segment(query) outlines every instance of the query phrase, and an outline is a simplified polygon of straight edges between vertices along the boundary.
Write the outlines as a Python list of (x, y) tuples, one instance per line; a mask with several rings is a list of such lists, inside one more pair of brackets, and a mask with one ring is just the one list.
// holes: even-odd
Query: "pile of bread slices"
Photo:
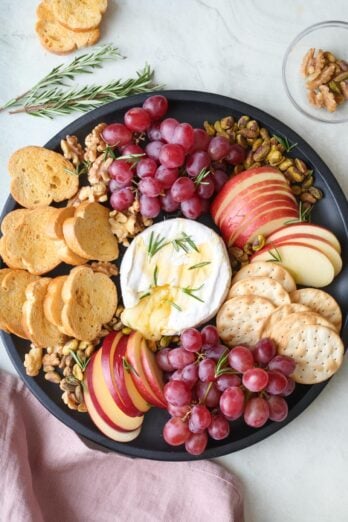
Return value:
[(102, 16), (105, 12), (107, 8), (107, 0), (42, 0), (37, 7), (37, 16), (36, 31), (42, 45), (49, 51), (56, 54), (67, 54), (77, 49), (95, 44), (100, 39), (100, 24), (102, 20)]
[[(1, 224), (0, 254), (8, 268), (0, 269), (0, 327), (6, 331), (31, 340), (35, 345), (43, 347), (52, 346), (63, 341), (67, 336), (88, 341), (95, 340), (103, 325), (112, 319), (117, 306), (117, 290), (111, 279), (103, 273), (97, 273), (87, 264), (89, 260), (112, 261), (118, 257), (118, 243), (110, 228), (108, 209), (96, 202), (85, 202), (76, 207), (70, 206), (58, 208), (49, 205), (52, 201), (61, 202), (76, 195), (79, 184), (78, 177), (73, 174), (73, 165), (57, 153), (38, 147), (26, 147), (12, 154), (9, 165), (11, 180), (11, 194), (22, 207), (7, 213)], [(62, 263), (75, 266), (68, 274), (56, 277), (42, 277)]]

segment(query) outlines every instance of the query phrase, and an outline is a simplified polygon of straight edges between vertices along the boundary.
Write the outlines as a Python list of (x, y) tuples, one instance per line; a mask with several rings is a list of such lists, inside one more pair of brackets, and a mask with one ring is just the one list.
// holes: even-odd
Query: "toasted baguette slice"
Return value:
[(75, 211), (75, 207), (69, 206), (71, 207), (56, 208), (54, 213), (50, 216), (46, 224), (46, 232), (48, 236), (52, 239), (64, 239), (63, 230), (63, 224), (66, 219), (74, 216)]
[(8, 333), (11, 333), (7, 325), (6, 318), (6, 312), (1, 304), (2, 300), (1, 285), (3, 280), (8, 274), (12, 272), (12, 270), (8, 268), (3, 268), (5, 269), (0, 269), (0, 329)]
[(19, 269), (23, 268), (22, 262), (21, 261), (18, 257), (15, 252), (10, 252), (7, 250), (6, 241), (7, 236), (2, 236), (0, 239), (0, 255), (5, 264), (10, 268), (17, 269), (15, 268)]
[[(6, 272), (3, 278), (1, 278), (0, 291), (0, 324), (5, 324), (9, 332), (10, 332), (20, 337), (27, 339), (26, 334), (22, 326), (22, 307), (26, 299), (25, 293), (27, 285), (32, 282), (38, 280), (38, 276), (33, 275), (23, 270), (6, 270)], [(5, 273), (2, 269), (0, 273)]]
[(73, 31), (89, 31), (98, 27), (101, 23), (102, 15), (106, 10), (107, 6), (107, 0), (84, 0), (82, 3), (81, 0), (46, 0), (45, 3), (52, 12), (54, 16), (59, 22), (63, 26)]
[(58, 329), (56, 326), (49, 322), (45, 316), (43, 304), (47, 291), (48, 286), (51, 280), (50, 278), (41, 278), (38, 280), (33, 282), (28, 285), (25, 292), (26, 300), (23, 305), (22, 312), (22, 323), (24, 331), (34, 344), (40, 347), (50, 347), (65, 342), (66, 338)]
[(84, 265), (88, 260), (79, 256), (72, 251), (66, 244), (64, 239), (60, 239), (58, 240), (54, 240), (56, 247), (58, 255), (62, 262), (73, 266)]
[(37, 9), (38, 20), (35, 27), (36, 32), (44, 48), (55, 54), (62, 55), (67, 54), (77, 49), (88, 46), (94, 45), (100, 38), (100, 32), (99, 28), (84, 32), (76, 32), (69, 29), (60, 24), (54, 17), (52, 13), (45, 3), (40, 3)]
[(1, 231), (4, 235), (9, 232), (14, 228), (15, 228), (21, 223), (25, 216), (31, 210), (25, 209), (17, 209), (12, 211), (7, 214), (6, 215), (2, 221), (1, 226)]
[(43, 304), (45, 317), (49, 322), (53, 324), (63, 333), (65, 333), (61, 319), (61, 314), (63, 306), (62, 293), (62, 289), (65, 282), (68, 276), (60, 276), (53, 279), (49, 282)]
[(20, 224), (14, 229), (3, 237), (4, 241), (0, 252), (5, 253), (4, 260), (11, 267), (27, 269), (30, 273), (37, 275), (43, 274), (48, 272), (57, 266), (61, 261), (56, 248), (54, 241), (49, 238), (46, 233), (46, 222), (55, 210), (52, 206), (38, 209), (28, 212)]
[(10, 157), (9, 164), (9, 172), (11, 176), (10, 190), (13, 197), (20, 205), (26, 208), (30, 208), (43, 207), (52, 203), (52, 201), (59, 202), (70, 198), (76, 194), (79, 186), (78, 176), (69, 173), (69, 171), (74, 171), (74, 166), (60, 154), (41, 147), (29, 146), (18, 150)]
[(116, 239), (111, 230), (109, 222), (109, 211), (97, 202), (89, 203), (82, 203), (78, 208), (76, 208), (74, 217), (66, 219), (63, 224), (63, 230), (64, 238), (69, 248), (80, 256), (90, 260), (109, 261), (115, 260), (118, 256), (118, 244)]
[(95, 272), (88, 266), (82, 266), (73, 268), (63, 286), (62, 293), (62, 297), (64, 304), (61, 317), (64, 329), (76, 338), (81, 340), (90, 341), (94, 340), (100, 332), (103, 325), (111, 320), (117, 308), (117, 292), (116, 287), (110, 278), (104, 274)]

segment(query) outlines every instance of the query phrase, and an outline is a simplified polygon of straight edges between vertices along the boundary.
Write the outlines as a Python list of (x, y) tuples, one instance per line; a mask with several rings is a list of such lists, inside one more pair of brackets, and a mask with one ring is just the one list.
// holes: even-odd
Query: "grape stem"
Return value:
[(204, 404), (207, 398), (209, 392), (211, 388), (213, 383), (211, 382), (209, 382), (208, 386), (204, 395), (202, 398), (199, 403), (202, 404)]

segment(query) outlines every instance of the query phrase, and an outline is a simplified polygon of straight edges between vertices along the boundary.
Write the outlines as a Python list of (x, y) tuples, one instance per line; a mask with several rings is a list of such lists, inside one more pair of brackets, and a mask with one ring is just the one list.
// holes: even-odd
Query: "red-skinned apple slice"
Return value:
[(342, 270), (342, 260), (340, 255), (334, 247), (327, 241), (314, 235), (306, 234), (290, 234), (283, 237), (277, 241), (275, 240), (271, 241), (266, 241), (266, 245), (277, 246), (277, 244), (284, 243), (300, 242), (307, 245), (315, 247), (322, 251), (330, 260), (334, 268), (335, 276)]
[(141, 344), (141, 361), (147, 380), (156, 396), (165, 404), (166, 400), (163, 393), (163, 389), (164, 385), (163, 380), (162, 373), (157, 364), (153, 353), (148, 347), (144, 338)]
[(325, 228), (311, 223), (298, 223), (296, 224), (290, 224), (282, 228), (275, 231), (268, 239), (271, 241), (280, 240), (284, 236), (291, 234), (307, 234), (314, 235), (331, 243), (336, 250), (340, 255), (341, 251), (341, 247), (339, 242), (335, 235), (332, 232)]
[(113, 365), (115, 351), (117, 350), (117, 347), (123, 336), (121, 332), (112, 332), (104, 339), (101, 351), (101, 361), (103, 374), (105, 382), (112, 397), (117, 405), (125, 414), (133, 417), (141, 415), (141, 413), (134, 405), (127, 393), (122, 393), (120, 389), (120, 384), (117, 379), (115, 379), (113, 370), (114, 364)]
[(298, 211), (288, 206), (281, 206), (264, 212), (260, 214), (251, 221), (241, 226), (230, 238), (228, 242), (229, 246), (233, 244), (239, 247), (243, 248), (246, 243), (250, 242), (259, 235), (264, 235), (266, 238), (276, 227), (278, 228), (283, 225), (288, 221), (297, 217), (298, 215)]
[(103, 419), (92, 401), (89, 391), (88, 387), (85, 383), (84, 397), (85, 403), (89, 414), (93, 422), (100, 431), (109, 438), (115, 441), (125, 443), (129, 442), (133, 440), (139, 435), (141, 431), (141, 427), (135, 430), (131, 431), (121, 431), (120, 429), (116, 429), (112, 427), (107, 423)]
[(211, 206), (211, 214), (215, 222), (218, 222), (220, 214), (228, 204), (240, 191), (244, 190), (248, 187), (252, 186), (259, 182), (274, 180), (283, 181), (287, 182), (285, 176), (278, 170), (272, 167), (260, 167), (258, 168), (250, 169), (238, 174), (229, 180), (227, 182), (215, 198)]
[(258, 252), (251, 258), (251, 262), (260, 261), (274, 261), (273, 253), (276, 257), (280, 256), (280, 264), (290, 271), (297, 283), (309, 287), (313, 287), (320, 288), (329, 285), (332, 281), (334, 277), (334, 269), (332, 264), (326, 255), (322, 253), (319, 249), (297, 242), (280, 244), (275, 247), (269, 245)]
[(221, 220), (220, 227), (221, 232), (226, 241), (230, 237), (241, 227), (246, 225), (263, 212), (274, 209), (278, 207), (285, 206), (295, 209), (297, 208), (296, 203), (289, 198), (286, 194), (282, 195), (278, 195), (273, 198), (259, 198), (252, 204), (247, 204), (243, 207), (236, 208), (236, 211), (227, 216), (227, 214), (225, 219)]
[[(88, 393), (89, 397), (94, 409), (98, 415), (103, 421), (106, 424), (111, 428), (109, 429), (117, 430), (121, 432), (126, 432), (129, 430), (126, 430), (121, 427), (113, 422), (108, 415), (104, 412), (99, 403), (94, 392), (92, 380), (93, 367), (94, 361), (96, 354), (94, 354), (88, 364), (86, 370), (85, 374), (84, 387), (84, 398), (86, 398), (86, 389), (89, 389)], [(86, 404), (89, 413), (89, 409), (86, 402)]]
[(234, 210), (236, 206), (244, 202), (253, 200), (260, 196), (268, 195), (272, 195), (276, 191), (285, 191), (294, 201), (295, 199), (290, 190), (288, 183), (284, 181), (275, 180), (266, 181), (257, 183), (241, 191), (232, 198), (224, 207), (222, 211), (218, 213), (218, 218), (216, 218), (216, 223), (219, 227), (222, 220), (227, 216)]
[[(122, 397), (128, 395), (139, 412), (145, 413), (152, 407), (144, 400), (137, 390), (128, 372), (124, 366), (124, 358), (126, 355), (127, 346), (129, 337), (124, 334), (118, 343), (114, 354), (113, 367), (113, 374), (118, 386), (119, 391)], [(126, 379), (128, 375), (129, 379)]]
[[(237, 221), (235, 223), (232, 221), (223, 223), (222, 227), (220, 229), (222, 235), (229, 244), (232, 244), (235, 237), (247, 230), (250, 225), (254, 226), (260, 220), (262, 215), (266, 214), (268, 212), (272, 212), (281, 208), (287, 210), (292, 217), (287, 219), (293, 219), (298, 216), (298, 211), (296, 205), (288, 199), (287, 200), (281, 199), (276, 202), (264, 203), (249, 213), (246, 213), (241, 219), (237, 217)], [(279, 213), (279, 217), (283, 216)]]
[(126, 430), (131, 431), (139, 428), (143, 421), (143, 416), (132, 417), (124, 413), (118, 406), (114, 400), (105, 382), (102, 369), (101, 360), (101, 351), (99, 350), (94, 358), (92, 375), (91, 386), (89, 386), (90, 393), (94, 392), (96, 399), (107, 416), (118, 426)]
[(126, 353), (126, 359), (130, 366), (130, 373), (134, 383), (139, 392), (148, 403), (159, 408), (166, 408), (166, 403), (156, 396), (147, 380), (141, 361), (141, 345), (143, 338), (139, 332), (132, 332), (129, 337)]

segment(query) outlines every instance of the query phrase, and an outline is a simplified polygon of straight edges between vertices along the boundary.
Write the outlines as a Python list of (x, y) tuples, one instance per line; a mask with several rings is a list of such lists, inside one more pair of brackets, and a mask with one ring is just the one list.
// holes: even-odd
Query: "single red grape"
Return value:
[(190, 436), (190, 432), (188, 426), (188, 424), (178, 417), (173, 417), (168, 420), (164, 426), (163, 431), (163, 437), (165, 441), (169, 444), (173, 446), (177, 446), (185, 443)]
[(184, 330), (181, 334), (180, 339), (181, 344), (184, 349), (191, 352), (195, 352), (199, 351), (202, 347), (202, 338), (201, 334), (197, 329), (193, 328), (189, 328)]
[(230, 431), (230, 427), (229, 423), (225, 417), (221, 414), (214, 414), (212, 418), (211, 422), (208, 428), (208, 432), (211, 438), (215, 440), (223, 440), (229, 435)]
[(167, 402), (176, 406), (183, 406), (189, 404), (191, 401), (192, 396), (190, 387), (182, 381), (176, 380), (171, 380), (167, 383), (166, 383), (163, 389), (164, 396)]
[(236, 370), (241, 373), (243, 373), (250, 369), (254, 367), (254, 359), (250, 349), (244, 346), (236, 346), (229, 352), (228, 359), (229, 365)]
[(222, 394), (220, 398), (220, 408), (223, 415), (230, 420), (235, 420), (239, 418), (243, 414), (244, 408), (244, 393), (240, 387), (233, 386), (226, 389)]
[(198, 379), (198, 367), (196, 363), (192, 363), (186, 366), (181, 370), (182, 380), (187, 383), (190, 387), (191, 389), (197, 383)]
[(165, 348), (160, 350), (155, 354), (157, 364), (161, 370), (169, 372), (170, 372), (176, 369), (170, 364), (168, 357), (168, 355), (171, 349), (169, 348)]
[(168, 99), (161, 95), (154, 95), (149, 97), (145, 100), (143, 104), (143, 108), (148, 111), (153, 121), (163, 118), (166, 113), (168, 109)]
[(124, 118), (124, 122), (127, 128), (132, 131), (139, 132), (144, 132), (150, 127), (151, 123), (151, 117), (149, 113), (144, 109), (140, 107), (135, 107), (130, 109), (125, 113)]
[(186, 177), (179, 177), (173, 184), (171, 188), (171, 194), (174, 200), (178, 202), (182, 202), (191, 198), (195, 191), (195, 186), (192, 180)]
[(168, 143), (170, 143), (174, 133), (176, 127), (179, 123), (176, 119), (172, 118), (167, 118), (162, 121), (160, 126), (161, 138)]
[(202, 404), (199, 404), (192, 407), (190, 418), (188, 424), (189, 428), (192, 433), (200, 433), (206, 429), (207, 429), (211, 422), (211, 414), (207, 407)]
[(160, 212), (161, 208), (159, 199), (156, 197), (150, 197), (143, 195), (141, 195), (139, 199), (140, 207), (140, 213), (145, 217), (153, 219), (153, 218), (157, 217)]
[(183, 214), (186, 218), (193, 219), (197, 219), (202, 213), (202, 201), (198, 195), (195, 194), (190, 198), (181, 202), (181, 210)]
[(283, 392), (282, 392), (281, 396), (286, 397), (292, 394), (295, 388), (295, 381), (288, 377), (287, 380), (287, 386)]
[(108, 172), (111, 178), (115, 180), (120, 188), (122, 188), (131, 185), (134, 174), (129, 163), (125, 160), (115, 160), (109, 165)]
[(194, 177), (198, 176), (203, 169), (207, 169), (210, 165), (211, 161), (209, 154), (205, 151), (196, 151), (188, 156), (186, 160), (185, 167), (186, 171), (189, 176)]
[(206, 357), (211, 359), (218, 360), (224, 355), (228, 352), (228, 348), (222, 344), (218, 344), (214, 346), (207, 345), (203, 345), (203, 350)]
[(148, 157), (157, 162), (159, 162), (159, 157), (160, 151), (162, 147), (165, 144), (161, 141), (150, 141), (145, 147), (145, 151), (148, 156)]
[(139, 181), (138, 187), (139, 191), (146, 196), (151, 197), (155, 197), (160, 195), (162, 191), (162, 187), (160, 183), (157, 179), (150, 177), (145, 177)]
[(288, 415), (288, 407), (287, 403), (283, 397), (277, 396), (270, 396), (267, 400), (268, 405), (269, 409), (269, 416), (270, 420), (278, 422), (285, 420)]
[(216, 364), (214, 360), (212, 359), (204, 359), (199, 363), (198, 368), (198, 373), (199, 379), (203, 382), (213, 382), (215, 379), (216, 368)]
[(211, 139), (209, 135), (206, 132), (206, 131), (200, 128), (195, 128), (193, 129), (194, 133), (194, 142), (192, 147), (191, 148), (190, 152), (194, 152), (200, 150), (204, 150), (205, 152), (208, 148), (209, 143)]
[(168, 191), (164, 194), (165, 195), (160, 197), (160, 201), (162, 209), (166, 212), (175, 212), (179, 207), (180, 205), (181, 204), (173, 200), (172, 196), (170, 191)]
[(121, 147), (131, 142), (132, 138), (132, 132), (124, 125), (120, 123), (113, 123), (104, 128), (101, 134), (104, 141), (110, 146), (116, 146)]
[(112, 193), (109, 201), (112, 208), (120, 212), (127, 210), (131, 206), (134, 201), (134, 194), (129, 187), (126, 187)]
[(296, 366), (296, 362), (290, 357), (281, 355), (277, 355), (269, 362), (268, 367), (271, 370), (277, 370), (281, 372), (285, 375), (287, 376), (291, 375), (294, 371)]
[(261, 364), (267, 365), (270, 361), (276, 354), (276, 347), (272, 339), (268, 338), (264, 338), (257, 342), (253, 350), (253, 354), (255, 361)]
[(179, 172), (177, 168), (173, 169), (169, 169), (165, 167), (161, 164), (157, 169), (155, 174), (155, 178), (159, 181), (164, 189), (170, 189), (173, 184), (179, 176)]
[(141, 178), (150, 177), (154, 177), (157, 167), (157, 165), (155, 161), (149, 157), (150, 158), (143, 158), (137, 163), (136, 168), (136, 172), (138, 177)]
[(224, 392), (227, 388), (237, 386), (237, 387), (241, 385), (242, 381), (240, 377), (238, 375), (234, 374), (227, 374), (227, 373), (219, 376), (216, 381), (216, 385), (218, 390), (222, 392)]
[(269, 407), (267, 402), (264, 398), (260, 397), (253, 397), (247, 401), (245, 408), (244, 415), (244, 420), (247, 425), (256, 428), (260, 428), (266, 423), (269, 418)]
[(184, 150), (181, 145), (169, 143), (169, 144), (164, 144), (159, 153), (159, 160), (162, 165), (168, 168), (175, 168), (179, 167), (183, 165), (185, 160), (185, 154)]
[(204, 431), (204, 432), (196, 434), (191, 434), (189, 437), (185, 442), (185, 448), (187, 452), (193, 455), (197, 456), (201, 454), (205, 451), (208, 441), (208, 436), (206, 431)]
[(229, 178), (226, 172), (222, 170), (218, 169), (217, 171), (216, 169), (213, 176), (215, 188), (216, 193), (217, 191), (218, 193), (228, 180)]
[(217, 388), (214, 382), (206, 382), (198, 381), (196, 385), (195, 389), (197, 396), (197, 400), (205, 404), (209, 408), (216, 408), (219, 404), (221, 393)]
[(192, 406), (188, 405), (180, 406), (175, 406), (171, 404), (168, 403), (167, 408), (168, 413), (173, 417), (178, 417), (182, 418), (186, 416), (190, 411)]
[(196, 361), (196, 355), (192, 352), (187, 351), (183, 347), (179, 347), (170, 350), (168, 354), (168, 359), (170, 364), (176, 369), (181, 369), (188, 365)]
[(160, 122), (154, 122), (147, 131), (147, 136), (150, 141), (150, 142), (155, 141), (161, 141), (162, 139), (161, 133), (160, 130)]
[(139, 145), (132, 143), (130, 143), (120, 148), (121, 154), (124, 155), (143, 154), (145, 158), (145, 153), (143, 149)]
[(208, 148), (208, 152), (212, 160), (219, 161), (226, 157), (230, 150), (231, 145), (228, 139), (223, 136), (216, 136), (211, 139)]
[(243, 373), (242, 382), (245, 387), (249, 390), (253, 392), (259, 392), (266, 388), (268, 384), (269, 379), (268, 374), (264, 369), (260, 368), (252, 368), (247, 370)]
[(200, 198), (205, 199), (210, 199), (214, 193), (215, 189), (215, 185), (214, 183), (213, 176), (210, 174), (204, 178), (203, 181), (198, 184), (197, 189), (197, 194)]
[(216, 327), (212, 325), (206, 325), (201, 331), (202, 343), (205, 345), (214, 346), (218, 344), (219, 342), (219, 335)]
[(268, 371), (268, 375), (269, 379), (266, 389), (267, 392), (273, 395), (279, 395), (283, 393), (286, 389), (288, 385), (288, 380), (286, 376), (282, 373), (278, 371), (274, 370), (275, 371)]
[(173, 135), (171, 139), (171, 143), (181, 145), (185, 152), (189, 151), (192, 146), (194, 142), (194, 132), (192, 126), (188, 123), (179, 123), (175, 128)]
[(232, 165), (236, 165), (240, 164), (244, 162), (246, 158), (246, 149), (244, 149), (241, 145), (237, 144), (232, 144), (234, 145), (231, 145), (230, 149), (225, 159), (227, 163), (231, 164)]

